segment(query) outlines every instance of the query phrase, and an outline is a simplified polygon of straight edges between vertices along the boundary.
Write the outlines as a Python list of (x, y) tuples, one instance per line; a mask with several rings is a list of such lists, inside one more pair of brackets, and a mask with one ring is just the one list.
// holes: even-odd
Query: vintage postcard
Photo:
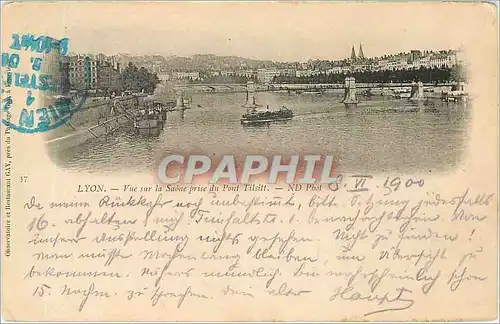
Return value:
[(498, 313), (498, 8), (490, 3), (418, 2), (95, 2), (7, 3), (2, 8), (1, 124), (2, 188), (2, 317), (9, 321), (469, 321), (496, 320)]

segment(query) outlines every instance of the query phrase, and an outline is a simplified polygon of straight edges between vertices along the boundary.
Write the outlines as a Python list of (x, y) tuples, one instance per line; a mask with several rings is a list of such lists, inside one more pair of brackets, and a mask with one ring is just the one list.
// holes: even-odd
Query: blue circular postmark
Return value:
[[(85, 87), (78, 99), (74, 100), (68, 95), (69, 85), (68, 38), (56, 40), (48, 36), (21, 35), (12, 34), (13, 41), (10, 47), (14, 52), (8, 53), (2, 53), (2, 68), (6, 69), (2, 76), (2, 124), (20, 133), (30, 134), (46, 132), (59, 127), (69, 122), (73, 115), (84, 106), (91, 83), (91, 61), (89, 57), (85, 57), (84, 68)], [(27, 73), (19, 68), (23, 58), (26, 66), (30, 64), (32, 69)], [(40, 107), (39, 102), (50, 102)], [(42, 100), (37, 100), (36, 91)], [(42, 68), (45, 63), (45, 69)]]

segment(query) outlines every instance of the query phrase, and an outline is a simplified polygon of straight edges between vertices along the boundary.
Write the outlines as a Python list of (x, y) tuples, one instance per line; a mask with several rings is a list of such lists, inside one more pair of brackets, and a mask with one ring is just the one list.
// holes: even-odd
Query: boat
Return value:
[(134, 121), (134, 128), (138, 131), (155, 129), (159, 129), (163, 127), (165, 121), (161, 118), (161, 114), (159, 113), (152, 112), (149, 112), (145, 113), (140, 113), (136, 118)]
[(444, 93), (443, 101), (448, 102), (465, 102), (467, 101), (468, 93), (463, 90), (453, 90), (449, 92), (448, 91), (445, 95)]
[(162, 128), (167, 118), (167, 108), (159, 102), (154, 101), (151, 103), (143, 105), (137, 114), (136, 114), (134, 122), (134, 128), (139, 131), (160, 128)]
[(393, 89), (393, 93), (392, 96), (397, 99), (410, 98), (411, 96), (412, 89), (410, 88), (395, 88), (397, 89)]
[(403, 106), (390, 107), (376, 108), (370, 107), (363, 110), (363, 113), (367, 114), (382, 113), (409, 113), (420, 112), (422, 109), (418, 106), (409, 106), (401, 105)]
[(444, 102), (466, 102), (467, 100), (467, 96), (464, 94), (446, 94), (444, 98), (443, 99)]
[(365, 89), (367, 90), (363, 90), (361, 94), (366, 97), (372, 97), (373, 95), (373, 94), (371, 90), (372, 89)]
[(160, 119), (154, 118), (143, 118), (141, 119), (137, 119), (134, 123), (134, 127), (137, 129), (144, 129), (157, 128), (162, 126), (162, 122)]
[(283, 105), (279, 110), (271, 111), (269, 110), (269, 106), (267, 111), (261, 111), (253, 110), (243, 115), (242, 114), (241, 123), (244, 124), (251, 124), (266, 123), (276, 121), (282, 121), (289, 120), (293, 118), (293, 113), (290, 109)]
[[(59, 150), (71, 148), (91, 140), (108, 135), (134, 120), (138, 109), (145, 100), (146, 95), (140, 94), (134, 94), (118, 97), (107, 98), (97, 97), (92, 97), (86, 98), (81, 108), (73, 114), (69, 120), (59, 127), (50, 131), (45, 134), (45, 143), (50, 150), (56, 149)], [(76, 105), (84, 99), (74, 96), (69, 100)]]

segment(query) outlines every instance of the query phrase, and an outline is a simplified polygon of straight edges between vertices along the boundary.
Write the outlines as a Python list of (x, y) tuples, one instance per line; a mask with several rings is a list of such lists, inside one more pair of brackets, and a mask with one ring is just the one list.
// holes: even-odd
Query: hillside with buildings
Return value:
[(250, 80), (260, 83), (326, 83), (341, 82), (346, 75), (353, 75), (363, 82), (409, 81), (416, 78), (428, 81), (454, 80), (463, 79), (463, 64), (460, 51), (456, 50), (423, 51), (415, 50), (376, 57), (367, 57), (360, 43), (358, 51), (352, 46), (350, 57), (340, 60), (309, 60), (305, 62), (281, 62), (251, 59), (234, 56), (219, 56), (211, 54), (200, 54), (189, 57), (152, 55), (135, 56), (127, 54), (120, 54), (109, 56), (103, 54), (93, 55), (70, 55), (68, 76), (71, 89), (82, 89), (85, 85), (85, 57), (90, 59), (89, 72), (91, 89), (111, 90), (123, 69), (130, 63), (156, 74), (161, 82), (188, 83), (244, 83)]
[(426, 51), (416, 50), (394, 54), (389, 54), (378, 57), (366, 57), (361, 44), (357, 53), (353, 45), (351, 52), (351, 56), (341, 60), (310, 60), (306, 62), (288, 62), (260, 61), (236, 57), (224, 57), (212, 55), (197, 55), (188, 58), (174, 57), (151, 61), (144, 57), (134, 59), (135, 63), (156, 72), (162, 81), (183, 81), (193, 83), (239, 83), (251, 79), (261, 83), (269, 83), (281, 79), (294, 79), (309, 78), (318, 75), (341, 75), (357, 73), (379, 73), (383, 71), (420, 70), (444, 69), (449, 70), (458, 65), (462, 64), (459, 51), (455, 50)]

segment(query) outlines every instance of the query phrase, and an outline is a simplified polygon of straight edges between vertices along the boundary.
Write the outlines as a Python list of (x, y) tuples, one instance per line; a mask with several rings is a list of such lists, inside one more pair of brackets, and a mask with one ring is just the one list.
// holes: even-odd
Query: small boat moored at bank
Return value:
[(134, 124), (134, 128), (139, 131), (151, 129), (161, 129), (166, 121), (167, 107), (160, 103), (155, 101), (151, 103), (146, 103), (138, 112), (135, 117)]
[(466, 90), (466, 86), (464, 82), (459, 82), (457, 85), (452, 88), (452, 90), (446, 93), (443, 98), (443, 101), (450, 102), (466, 102), (468, 98), (468, 93)]
[(411, 89), (409, 88), (399, 88), (393, 90), (393, 97), (397, 99), (411, 98)]

